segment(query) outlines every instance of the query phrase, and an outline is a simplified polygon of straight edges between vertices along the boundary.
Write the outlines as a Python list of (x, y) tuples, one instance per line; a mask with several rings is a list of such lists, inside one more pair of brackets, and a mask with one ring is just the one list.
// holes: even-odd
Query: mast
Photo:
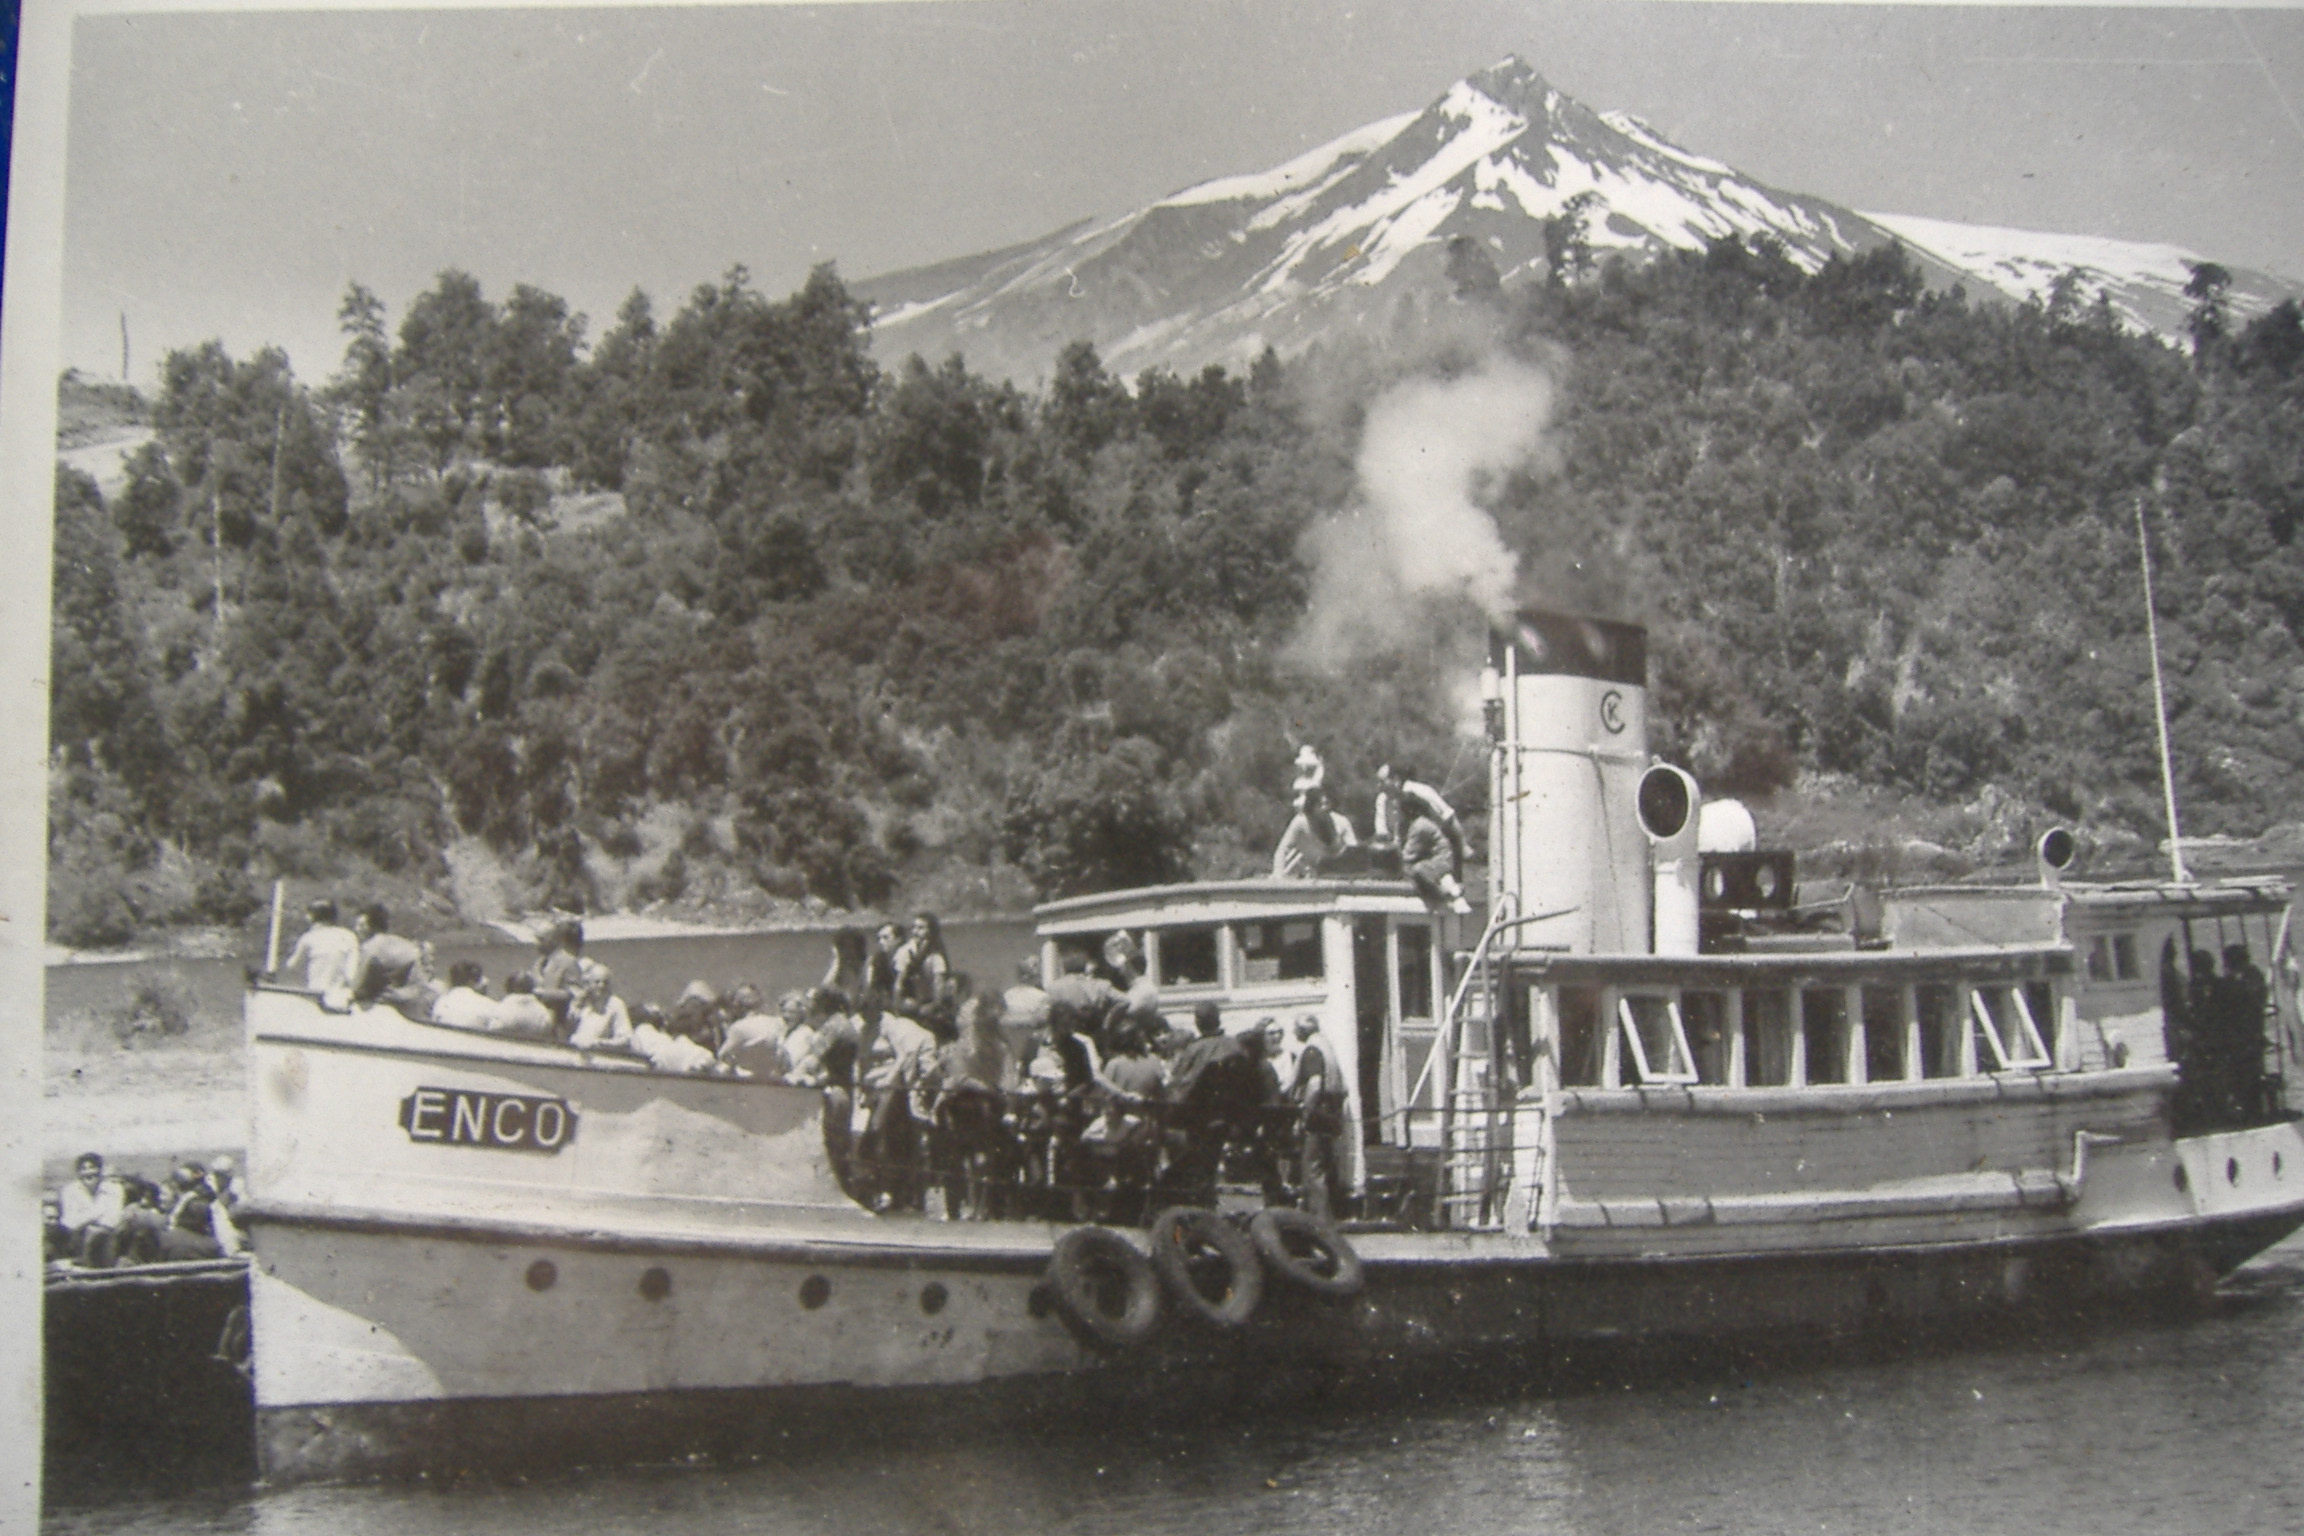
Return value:
[(2148, 642), (2150, 651), (2155, 702), (2155, 711), (2173, 880), (2180, 885), (2190, 883), (2183, 859), (2174, 786), (2167, 710), (2157, 633), (2149, 543), (2143, 500), (2138, 497), (2136, 511), (2146, 607)]

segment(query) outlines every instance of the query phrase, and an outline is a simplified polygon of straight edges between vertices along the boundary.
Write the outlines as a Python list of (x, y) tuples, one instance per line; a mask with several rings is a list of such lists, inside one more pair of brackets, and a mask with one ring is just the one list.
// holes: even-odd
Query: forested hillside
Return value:
[(1528, 468), (1481, 480), (1479, 496), (1520, 558), (1523, 595), (1651, 622), (1664, 748), (1722, 791), (1893, 792), (1991, 848), (2054, 816), (2112, 843), (2162, 837), (2136, 533), (2139, 506), (2152, 532), (2186, 833), (2252, 832), (2298, 815), (2304, 672), (2304, 326), (2293, 303), (2233, 335), (2205, 267), (2189, 356), (2066, 302), (2012, 311), (1929, 293), (1894, 250), (1804, 276), (1777, 250), (1731, 243), (1504, 297), (1465, 252), (1453, 299), (1413, 330), (1226, 373), (1114, 380), (1083, 345), (1037, 397), (972, 376), (959, 359), (880, 371), (867, 352), (869, 316), (827, 267), (779, 301), (734, 271), (663, 318), (636, 292), (596, 341), (555, 296), (522, 286), (497, 301), (451, 271), (397, 317), (357, 287), (344, 302), (345, 362), (324, 384), (296, 380), (277, 351), (236, 359), (214, 345), (168, 357), (144, 447), (115, 495), (58, 472), (48, 922), (59, 943), (112, 944), (159, 925), (240, 921), (277, 873), (487, 914), (530, 907), (1015, 907), (1040, 894), (1262, 866), (1279, 829), (1294, 744), (1317, 742), (1359, 820), (1376, 762), (1406, 756), (1478, 813), (1483, 773), (1461, 700), (1481, 621), (1462, 595), (1402, 598), (1387, 643), (1323, 668), (1301, 642), (1319, 522), (1356, 506), (1360, 426), (1387, 388), (1512, 357), (1552, 380), (1554, 422)]

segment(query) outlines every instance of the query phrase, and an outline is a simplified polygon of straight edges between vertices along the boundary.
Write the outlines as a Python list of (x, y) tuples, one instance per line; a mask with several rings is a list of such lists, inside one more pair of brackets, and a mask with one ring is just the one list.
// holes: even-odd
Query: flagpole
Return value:
[(2174, 785), (2166, 699), (2157, 634), (2149, 543), (2143, 500), (2140, 496), (2135, 504), (2146, 605), (2148, 643), (2150, 648), (2160, 760), (2173, 880), (2180, 885), (2190, 883), (2183, 859)]

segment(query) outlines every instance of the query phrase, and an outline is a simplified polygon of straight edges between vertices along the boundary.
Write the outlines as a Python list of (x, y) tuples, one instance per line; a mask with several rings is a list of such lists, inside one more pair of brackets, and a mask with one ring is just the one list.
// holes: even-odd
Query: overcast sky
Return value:
[(520, 280), (563, 294), (601, 329), (635, 284), (669, 314), (692, 287), (741, 262), (770, 294), (788, 292), (821, 259), (857, 278), (1028, 239), (1082, 217), (1118, 212), (1207, 177), (1263, 168), (1369, 120), (1426, 105), (1454, 80), (1515, 52), (1588, 106), (1635, 111), (1677, 142), (1772, 184), (1865, 209), (2176, 243), (2223, 261), (2304, 278), (2304, 15), (2293, 11), (2122, 11), (1596, 3), (1591, 0), (946, 0), (930, 5), (84, 16), (74, 31), (65, 214), (64, 362), (116, 377), (125, 313), (137, 379), (150, 381), (162, 351), (217, 335), (237, 354), (274, 341), (316, 382), (341, 360), (333, 314), (348, 281), (365, 282), (398, 311), (445, 266), (465, 267), (496, 297)]

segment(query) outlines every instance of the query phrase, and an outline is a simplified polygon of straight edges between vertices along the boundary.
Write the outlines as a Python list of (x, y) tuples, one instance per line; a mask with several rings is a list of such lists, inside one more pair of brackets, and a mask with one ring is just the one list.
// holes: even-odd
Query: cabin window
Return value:
[(1695, 1082), (1696, 1076), (1678, 998), (1649, 995), (1626, 995), (1618, 998), (1618, 1013), (1627, 1053), (1624, 1062), (1628, 1081), (1663, 1084)]
[(1730, 1048), (1728, 995), (1714, 992), (1690, 991), (1683, 994), (1681, 1004), (1687, 1042), (1693, 1058), (1697, 1082), (1708, 1085), (1724, 1085), (1730, 1081)]
[(1953, 1078), (1965, 1075), (1966, 1014), (1961, 1010), (1956, 989), (1942, 984), (1921, 984), (1914, 989), (1922, 1075), (1929, 1078)]
[(1429, 927), (1418, 924), (1401, 926), (1398, 930), (1398, 952), (1400, 1015), (1403, 1019), (1426, 1020), (1435, 1018), (1432, 979), (1432, 935)]
[(2112, 936), (2113, 959), (2115, 979), (2125, 981), (2139, 979), (2141, 972), (2137, 961), (2134, 934), (2123, 932)]
[(1158, 929), (1155, 934), (1156, 960), (1159, 984), (1163, 986), (1215, 985), (1220, 981), (1218, 930), (1216, 926)]
[(1801, 993), (1804, 1082), (1811, 1084), (1834, 1084), (1847, 1082), (1849, 1063), (1849, 1018), (1846, 993), (1840, 988), (1809, 988)]
[(2031, 1069), (2051, 1064), (2034, 1014), (2033, 999), (2027, 995), (2031, 988), (1981, 987), (1971, 994), (1972, 1014), (1993, 1059), (1993, 1070)]
[(1298, 980), (1319, 980), (1325, 976), (1321, 926), (1318, 919), (1242, 923), (1236, 931), (1240, 957), (1240, 981), (1245, 984)]
[(1563, 986), (1558, 991), (1561, 1083), (1565, 1086), (1598, 1086), (1603, 1080), (1606, 1035), (1601, 1025), (1600, 993), (1596, 988)]
[(1784, 1086), (1791, 1082), (1793, 1032), (1790, 993), (1779, 990), (1746, 991), (1743, 998), (1743, 1027), (1747, 1086)]
[(2099, 934), (2092, 937), (2087, 960), (2087, 976), (2092, 981), (2110, 981), (2114, 979), (2113, 960), (2109, 935)]
[(1907, 1022), (1904, 1007), (1904, 989), (1899, 986), (1865, 986), (1860, 990), (1864, 1029), (1866, 1080), (1873, 1082), (1901, 1081), (1906, 1077)]

